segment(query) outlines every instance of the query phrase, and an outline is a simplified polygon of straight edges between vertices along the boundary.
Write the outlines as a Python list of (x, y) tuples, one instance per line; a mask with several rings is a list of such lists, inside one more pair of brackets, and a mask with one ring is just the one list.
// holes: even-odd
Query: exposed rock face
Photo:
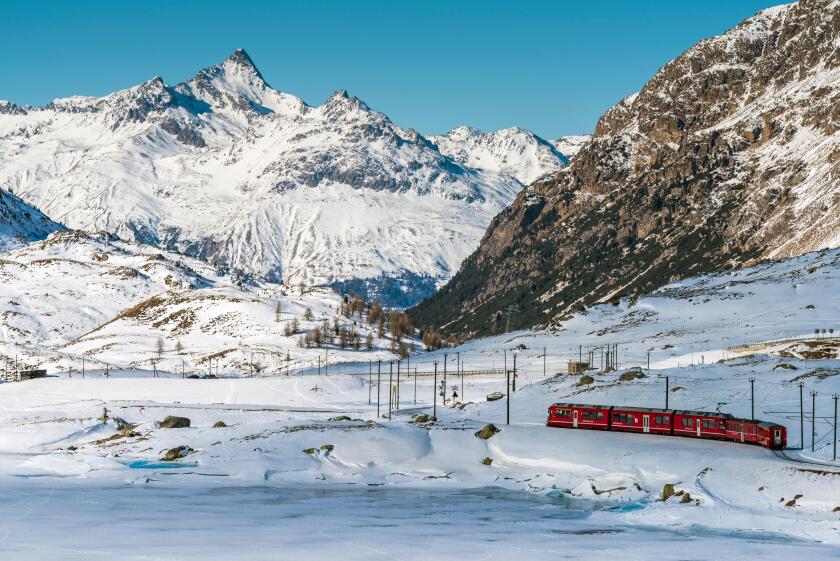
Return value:
[(189, 418), (184, 417), (172, 416), (168, 416), (161, 421), (159, 427), (162, 428), (186, 428), (190, 427), (191, 423)]
[(475, 433), (475, 437), (485, 440), (489, 439), (500, 431), (494, 424), (487, 424), (481, 429)]
[(761, 257), (785, 257), (840, 244), (840, 29), (840, 3), (836, 0), (803, 0), (799, 3), (765, 10), (722, 36), (704, 40), (664, 67), (636, 94), (627, 97), (601, 117), (592, 140), (584, 145), (564, 170), (523, 190), (512, 205), (493, 220), (478, 249), (463, 264), (460, 271), (439, 293), (412, 310), (416, 323), (442, 325), (447, 331), (467, 335), (489, 334), (505, 329), (504, 307), (517, 303), (520, 311), (510, 317), (511, 328), (556, 324), (566, 313), (692, 275), (731, 268)]

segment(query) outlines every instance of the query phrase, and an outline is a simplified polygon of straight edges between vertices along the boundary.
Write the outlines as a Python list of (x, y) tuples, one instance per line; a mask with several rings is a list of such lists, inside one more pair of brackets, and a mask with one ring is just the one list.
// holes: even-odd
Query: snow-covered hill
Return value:
[(485, 132), (461, 125), (445, 135), (428, 137), (442, 153), (450, 157), (462, 165), (490, 172), (508, 175), (525, 185), (529, 184), (539, 178), (562, 169), (568, 162), (568, 155), (556, 148), (553, 144), (542, 139), (529, 131), (517, 127), (490, 132)]
[(0, 189), (0, 250), (42, 239), (52, 232), (64, 230), (63, 226), (52, 221), (37, 209), (25, 203), (15, 196)]
[[(441, 153), (435, 145), (412, 129), (403, 129), (342, 90), (317, 108), (269, 86), (244, 51), (238, 50), (222, 63), (200, 71), (189, 81), (170, 87), (160, 77), (101, 98), (79, 96), (56, 100), (42, 108), (23, 108), (5, 101), (0, 107), (0, 184), (74, 229), (113, 232), (124, 238), (178, 250), (224, 268), (236, 269), (295, 284), (328, 285), (340, 280), (373, 293), (387, 285), (414, 302), (456, 271), (462, 259), (474, 249), (492, 217), (513, 200), (523, 183), (498, 164), (475, 167)], [(523, 181), (563, 165), (549, 145), (520, 130), (513, 136), (530, 140), (531, 147), (514, 140), (492, 146), (492, 157), (502, 163), (509, 148)], [(502, 130), (500, 140), (514, 134)]]

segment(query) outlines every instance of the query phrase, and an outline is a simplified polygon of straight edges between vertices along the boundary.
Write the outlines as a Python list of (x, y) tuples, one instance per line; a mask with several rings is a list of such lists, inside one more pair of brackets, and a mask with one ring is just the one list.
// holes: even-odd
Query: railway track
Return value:
[(840, 469), (840, 466), (830, 463), (805, 460), (804, 459), (792, 457), (786, 454), (784, 450), (771, 450), (774, 455), (778, 458), (789, 462), (806, 465), (813, 466), (829, 467), (830, 468)]

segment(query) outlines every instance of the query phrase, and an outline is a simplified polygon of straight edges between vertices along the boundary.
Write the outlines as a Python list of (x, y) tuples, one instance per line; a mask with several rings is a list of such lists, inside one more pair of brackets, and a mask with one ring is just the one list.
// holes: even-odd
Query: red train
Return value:
[(738, 419), (729, 414), (695, 411), (562, 403), (555, 403), (548, 408), (547, 426), (659, 434), (723, 440), (755, 444), (772, 449), (784, 449), (787, 442), (786, 428), (781, 425), (754, 420)]

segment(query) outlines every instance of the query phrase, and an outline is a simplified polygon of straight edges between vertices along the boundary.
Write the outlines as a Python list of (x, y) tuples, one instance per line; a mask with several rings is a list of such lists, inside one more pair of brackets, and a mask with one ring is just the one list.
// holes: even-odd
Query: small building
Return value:
[(586, 371), (590, 368), (590, 364), (588, 362), (576, 361), (568, 361), (568, 374), (578, 374), (582, 373)]
[(24, 370), (19, 372), (19, 378), (21, 381), (34, 379), (39, 378), (47, 378), (47, 371), (44, 369), (39, 369), (37, 370)]

